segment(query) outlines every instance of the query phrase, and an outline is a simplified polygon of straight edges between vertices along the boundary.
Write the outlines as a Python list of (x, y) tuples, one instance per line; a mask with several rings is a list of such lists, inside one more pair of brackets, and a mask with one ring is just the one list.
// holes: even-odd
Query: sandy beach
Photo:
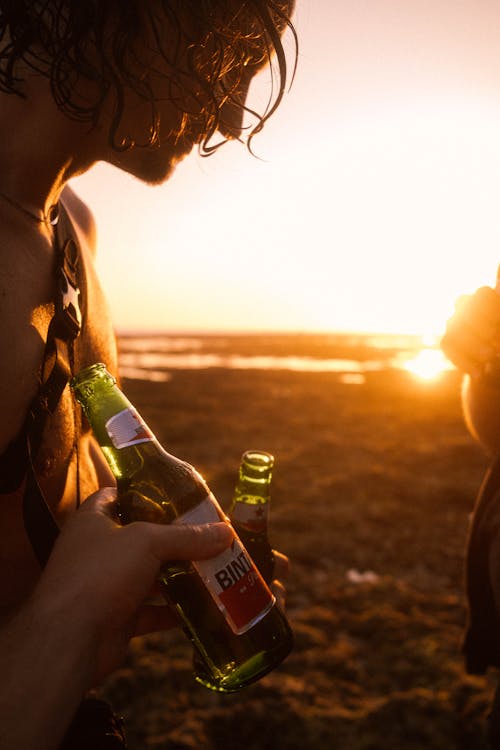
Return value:
[(293, 568), (288, 583), (287, 611), (296, 639), (295, 649), (283, 665), (256, 685), (229, 697), (212, 693), (192, 682), (190, 647), (182, 634), (174, 631), (135, 640), (126, 663), (106, 684), (103, 690), (126, 719), (131, 750), (232, 750), (237, 746), (255, 750), (345, 750), (480, 750), (484, 747), (483, 724), (494, 682), (492, 677), (471, 677), (464, 674), (460, 646), (465, 615), (463, 591), (463, 555), (469, 517), (487, 460), (466, 432), (461, 416), (458, 375), (450, 371), (431, 383), (420, 382), (407, 372), (391, 370), (368, 373), (362, 386), (342, 382), (335, 373), (211, 369), (174, 371), (167, 383), (124, 379), (124, 389), (169, 451), (195, 464), (225, 508), (230, 500), (240, 455), (246, 448), (263, 448), (276, 456), (272, 501), (271, 542), (290, 556)]

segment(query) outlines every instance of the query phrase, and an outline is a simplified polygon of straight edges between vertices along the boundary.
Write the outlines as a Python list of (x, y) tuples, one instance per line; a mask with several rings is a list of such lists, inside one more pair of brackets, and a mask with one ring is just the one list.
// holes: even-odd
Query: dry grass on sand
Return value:
[(240, 454), (249, 447), (265, 449), (276, 455), (272, 518), (272, 543), (290, 556), (294, 568), (288, 584), (288, 614), (295, 633), (296, 649), (281, 667), (256, 685), (230, 697), (212, 694), (191, 681), (191, 649), (180, 633), (157, 634), (134, 641), (127, 663), (106, 683), (105, 692), (126, 717), (131, 750), (233, 750), (235, 746), (256, 750), (341, 750), (439, 750), (484, 748), (483, 725), (493, 684), (492, 678), (474, 678), (464, 675), (459, 645), (465, 616), (463, 594), (463, 552), (468, 519), (486, 460), (465, 432), (460, 412), (458, 376), (451, 372), (432, 384), (417, 383), (408, 373), (390, 371), (369, 374), (364, 386), (345, 385), (335, 374), (207, 370), (174, 372), (169, 383), (124, 382), (125, 390), (170, 451), (192, 462), (204, 475), (224, 506), (229, 501)]

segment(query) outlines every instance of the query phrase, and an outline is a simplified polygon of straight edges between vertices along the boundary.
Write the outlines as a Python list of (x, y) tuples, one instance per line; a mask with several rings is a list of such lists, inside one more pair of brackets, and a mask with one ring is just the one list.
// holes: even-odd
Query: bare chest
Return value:
[[(68, 384), (63, 392), (56, 410), (49, 418), (45, 430), (44, 438), (36, 464), (37, 474), (54, 511), (62, 516), (75, 505), (77, 495), (82, 499), (97, 488), (92, 457), (86, 448), (90, 438), (90, 429), (84, 418), (80, 407), (76, 402)], [(116, 343), (108, 308), (93, 267), (87, 263), (84, 269), (85, 274), (82, 286), (83, 329), (72, 345), (73, 375), (81, 369), (97, 362), (104, 362), (110, 371), (116, 374), (117, 366)]]
[[(54, 412), (47, 419), (40, 449), (35, 461), (36, 474), (43, 493), (59, 525), (63, 525), (66, 516), (76, 509), (78, 495), (82, 501), (103, 484), (103, 474), (89, 429), (67, 384)], [(39, 569), (24, 528), (22, 508), (22, 491), (0, 497), (0, 523), (1, 533), (0, 556), (0, 613), (8, 611), (24, 599), (38, 578)], [(84, 251), (82, 261), (82, 283), (84, 319), (83, 330), (74, 343), (74, 371), (99, 361), (105, 362), (110, 370), (116, 373), (116, 344), (110, 314), (90, 257)], [(40, 306), (36, 334), (42, 339), (46, 331), (52, 310), (50, 302)], [(33, 372), (39, 368), (43, 355), (43, 345), (30, 364)], [(22, 384), (14, 379), (9, 384), (9, 392), (16, 396), (16, 388)], [(23, 365), (20, 371), (24, 372), (30, 369)]]

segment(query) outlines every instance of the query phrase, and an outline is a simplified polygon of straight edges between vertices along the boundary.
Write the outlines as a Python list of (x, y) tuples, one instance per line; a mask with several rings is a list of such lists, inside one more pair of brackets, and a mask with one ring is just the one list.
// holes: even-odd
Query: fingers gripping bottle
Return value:
[[(190, 562), (178, 561), (166, 563), (161, 570), (160, 579), (167, 600), (179, 617), (184, 630), (202, 659), (214, 688), (223, 692), (233, 692), (257, 680), (275, 667), (287, 656), (292, 646), (292, 634), (287, 621), (276, 605), (275, 599), (237, 536), (231, 547), (214, 559)], [(79, 373), (70, 384), (88, 420), (117, 481), (119, 515), (123, 524), (144, 521), (163, 524), (178, 523), (197, 524), (225, 520), (225, 516), (200, 474), (190, 465), (165, 451), (144, 421), (122, 392), (103, 364), (95, 364)]]
[[(268, 583), (273, 579), (274, 555), (268, 539), (269, 506), (270, 502), (270, 486), (275, 458), (271, 454), (261, 451), (252, 450), (244, 453), (241, 460), (237, 481), (229, 511), (229, 517), (234, 529), (257, 566), (264, 580)], [(213, 681), (203, 662), (195, 650), (193, 662), (196, 680), (207, 687), (216, 690), (217, 686)], [(232, 635), (236, 649), (238, 636)]]

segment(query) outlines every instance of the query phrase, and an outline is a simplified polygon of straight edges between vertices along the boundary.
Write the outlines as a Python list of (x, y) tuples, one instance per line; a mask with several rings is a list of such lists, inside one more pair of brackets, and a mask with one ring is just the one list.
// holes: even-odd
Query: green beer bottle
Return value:
[[(233, 527), (267, 583), (272, 580), (274, 568), (274, 556), (267, 534), (269, 518), (270, 488), (274, 459), (272, 455), (263, 451), (250, 450), (243, 454), (239, 468), (237, 481), (229, 511), (229, 516)], [(194, 651), (193, 666), (196, 680), (206, 687), (217, 690), (217, 685), (213, 683), (211, 676), (196, 650)]]
[(264, 579), (268, 583), (272, 580), (274, 565), (274, 556), (268, 537), (268, 531), (270, 504), (270, 487), (275, 458), (267, 452), (254, 450), (249, 450), (243, 454), (240, 465), (238, 478), (229, 512), (229, 517), (236, 532), (255, 563)]
[[(290, 653), (293, 643), (291, 630), (285, 618), (276, 605), (276, 600), (237, 536), (229, 549), (209, 560), (188, 562), (180, 561), (169, 562), (162, 567), (160, 579), (167, 600), (177, 614), (185, 632), (197, 650), (210, 677), (210, 687), (223, 692), (233, 692), (257, 680), (277, 666)], [(124, 524), (136, 521), (197, 524), (215, 522), (226, 518), (200, 474), (190, 465), (165, 451), (141, 417), (118, 387), (103, 364), (96, 364), (81, 371), (72, 381), (71, 386), (92, 428), (117, 482), (119, 517)]]

